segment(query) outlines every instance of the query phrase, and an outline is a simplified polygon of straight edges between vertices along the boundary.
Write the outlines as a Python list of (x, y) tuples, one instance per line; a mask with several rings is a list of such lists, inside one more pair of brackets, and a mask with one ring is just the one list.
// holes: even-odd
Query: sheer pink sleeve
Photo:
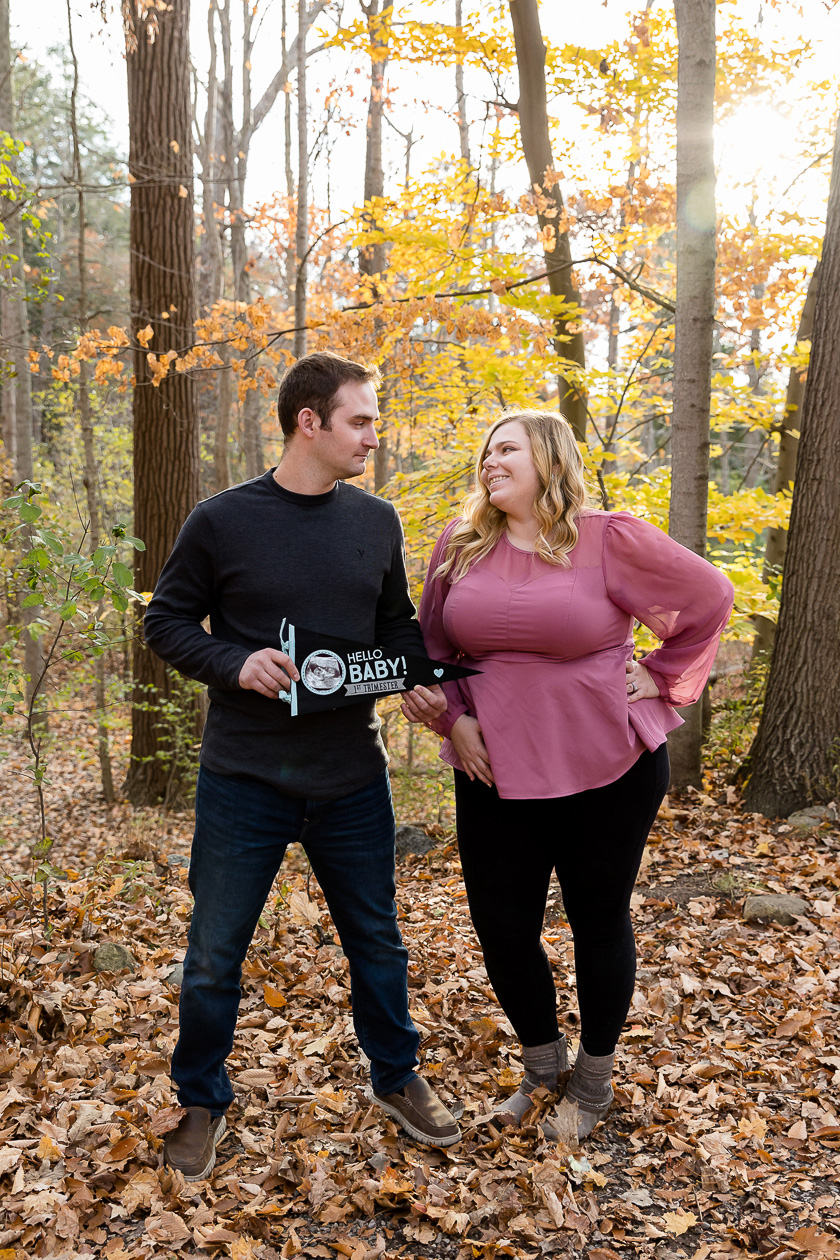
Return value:
[(653, 674), (662, 695), (671, 705), (684, 706), (699, 700), (713, 663), (720, 637), (733, 607), (733, 585), (717, 568), (670, 538), (662, 530), (626, 512), (612, 514), (605, 529), (603, 563), (607, 591), (611, 600), (652, 630), (664, 643), (641, 661)]
[[(451, 522), (446, 527), (435, 545), (428, 570), (418, 615), (427, 652), (434, 659), (451, 663), (456, 662), (459, 654), (446, 635), (443, 623), (443, 612), (450, 585), (448, 578), (436, 578), (432, 576), (443, 561), (446, 543), (457, 522)], [(448, 738), (456, 719), (469, 710), (457, 682), (443, 683), (448, 705), (447, 711), (431, 726), (437, 733)]]

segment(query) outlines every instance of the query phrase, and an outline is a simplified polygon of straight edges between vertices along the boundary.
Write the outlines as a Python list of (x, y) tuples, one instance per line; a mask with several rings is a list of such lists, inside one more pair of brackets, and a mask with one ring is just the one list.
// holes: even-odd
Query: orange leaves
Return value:
[(540, 245), (546, 253), (552, 253), (556, 247), (557, 241), (557, 235), (555, 226), (548, 224), (541, 229), (538, 235), (538, 240)]
[(684, 1234), (698, 1223), (698, 1217), (692, 1212), (685, 1212), (680, 1210), (675, 1212), (665, 1212), (662, 1219), (667, 1232), (677, 1236)]
[(834, 1235), (828, 1234), (814, 1227), (804, 1227), (799, 1229), (786, 1241), (793, 1244), (801, 1251), (824, 1260), (833, 1260), (840, 1255), (840, 1240)]
[(184, 1108), (175, 1105), (163, 1108), (154, 1114), (149, 1124), (149, 1131), (156, 1136), (161, 1136), (175, 1128), (186, 1113)]
[(117, 1141), (103, 1157), (106, 1161), (114, 1163), (122, 1163), (130, 1156), (137, 1146), (139, 1141), (139, 1135), (132, 1134)]
[(320, 911), (317, 905), (304, 890), (294, 890), (289, 897), (289, 912), (293, 920), (299, 923), (314, 926), (320, 922)]
[(775, 1029), (774, 1035), (778, 1037), (796, 1037), (812, 1026), (813, 1014), (809, 1011), (794, 1011), (783, 1020)]
[(754, 1146), (761, 1146), (766, 1135), (768, 1126), (766, 1119), (752, 1111), (748, 1116), (742, 1117), (738, 1126), (737, 1135), (739, 1139), (751, 1141)]
[(78, 376), (80, 372), (80, 364), (78, 359), (71, 359), (67, 354), (60, 354), (56, 362), (56, 366), (51, 367), (52, 380), (69, 383), (74, 376)]
[(63, 1157), (63, 1153), (52, 1138), (46, 1134), (41, 1137), (36, 1153), (38, 1159), (45, 1160), (49, 1163), (58, 1161)]
[(280, 1009), (287, 1005), (287, 1000), (283, 993), (278, 989), (267, 983), (263, 985), (263, 993), (267, 1005), (274, 1009)]
[(415, 1188), (414, 1182), (405, 1177), (394, 1168), (389, 1165), (384, 1169), (379, 1182), (379, 1194), (388, 1197), (400, 1197), (414, 1192)]
[(145, 1231), (149, 1238), (158, 1243), (182, 1245), (191, 1240), (191, 1232), (181, 1216), (171, 1211), (164, 1211), (158, 1216), (148, 1219), (145, 1224)]
[[(53, 779), (68, 789), (53, 817), (58, 850), (81, 874), (54, 897), (52, 938), (36, 941), (8, 885), (2, 890), (7, 1045), (0, 1048), (0, 1114), (6, 1142), (0, 1148), (0, 1188), (8, 1229), (27, 1230), (27, 1253), (40, 1260), (55, 1252), (57, 1223), (80, 1253), (165, 1260), (194, 1248), (257, 1259), (268, 1246), (281, 1255), (386, 1260), (391, 1253), (523, 1259), (541, 1253), (649, 1259), (671, 1247), (699, 1260), (780, 1250), (810, 1260), (840, 1256), (835, 1181), (840, 1124), (834, 1107), (840, 1057), (819, 1041), (819, 1026), (837, 995), (837, 827), (799, 838), (783, 825), (743, 814), (723, 778), (706, 779), (702, 792), (672, 798), (660, 812), (634, 913), (640, 972), (628, 1031), (618, 1047), (615, 1108), (579, 1152), (543, 1140), (537, 1126), (503, 1134), (478, 1118), (522, 1076), (521, 1053), (492, 995), (471, 925), (452, 833), (437, 827), (438, 848), (398, 866), (398, 903), (410, 959), (411, 1008), (422, 1031), (423, 1070), (447, 1102), (463, 1105), (464, 1139), (446, 1152), (429, 1152), (405, 1138), (367, 1096), (368, 1075), (354, 1042), (347, 962), (336, 945), (322, 895), (294, 854), (265, 910), (244, 969), (241, 1012), (229, 1068), (236, 1098), (210, 1183), (186, 1188), (161, 1163), (162, 1139), (180, 1120), (168, 1075), (178, 995), (166, 977), (187, 943), (188, 887), (156, 849), (133, 879), (145, 890), (134, 900), (116, 887), (125, 868), (98, 865), (103, 854), (136, 841), (137, 823), (123, 807), (107, 812), (94, 786), (95, 729), (80, 758), (81, 734), (59, 715)], [(820, 910), (792, 928), (750, 926), (740, 920), (737, 890), (716, 891), (702, 876), (736, 873), (800, 891)], [(574, 1044), (573, 942), (553, 891), (546, 926), (561, 987), (561, 1016)], [(90, 944), (123, 934), (136, 952), (138, 973), (95, 978), (86, 961)], [(399, 818), (429, 816), (412, 780), (426, 778), (437, 743), (415, 738), (413, 779), (395, 775)], [(147, 832), (174, 854), (187, 854), (191, 831), (187, 817), (148, 815)], [(0, 776), (0, 813), (14, 820), (20, 790), (13, 747), (8, 775)], [(93, 941), (79, 942), (78, 911), (91, 899), (91, 866), (99, 867)], [(390, 747), (398, 766), (402, 734), (390, 726)], [(770, 854), (756, 857), (756, 841), (766, 837)]]
[(147, 325), (142, 329), (138, 330), (136, 334), (136, 339), (142, 347), (147, 348), (149, 344), (154, 336), (154, 331), (151, 325)]
[(97, 360), (94, 369), (94, 379), (97, 384), (102, 385), (106, 384), (110, 380), (119, 380), (123, 373), (125, 366), (123, 362), (109, 358)]
[(177, 351), (167, 351), (164, 355), (159, 357), (150, 351), (147, 355), (146, 358), (151, 374), (151, 384), (155, 387), (159, 387), (161, 383), (165, 378), (168, 373), (170, 365), (177, 357)]

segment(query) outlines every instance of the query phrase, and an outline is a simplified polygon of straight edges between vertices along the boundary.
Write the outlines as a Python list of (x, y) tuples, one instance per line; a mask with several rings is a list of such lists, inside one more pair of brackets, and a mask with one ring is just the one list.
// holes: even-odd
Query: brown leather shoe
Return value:
[(461, 1139), (461, 1130), (455, 1118), (443, 1104), (425, 1080), (415, 1077), (400, 1091), (381, 1097), (372, 1090), (370, 1095), (386, 1112), (396, 1119), (403, 1129), (419, 1142), (432, 1146), (447, 1147)]
[(208, 1177), (215, 1164), (215, 1147), (226, 1131), (226, 1121), (224, 1115), (214, 1118), (206, 1108), (195, 1106), (187, 1108), (177, 1127), (166, 1134), (164, 1145), (164, 1162), (171, 1168), (179, 1170), (188, 1182), (198, 1181)]

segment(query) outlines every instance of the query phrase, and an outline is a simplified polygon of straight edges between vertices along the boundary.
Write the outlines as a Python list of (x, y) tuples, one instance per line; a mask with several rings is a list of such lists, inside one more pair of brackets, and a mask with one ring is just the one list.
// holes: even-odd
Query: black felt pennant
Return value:
[(468, 668), (323, 634), (283, 622), (280, 634), (282, 650), (296, 663), (301, 680), (292, 683), (290, 692), (280, 691), (280, 699), (290, 703), (292, 716), (304, 715), (357, 703), (369, 699), (411, 690), (418, 685), (428, 686), (469, 676), (479, 672)]

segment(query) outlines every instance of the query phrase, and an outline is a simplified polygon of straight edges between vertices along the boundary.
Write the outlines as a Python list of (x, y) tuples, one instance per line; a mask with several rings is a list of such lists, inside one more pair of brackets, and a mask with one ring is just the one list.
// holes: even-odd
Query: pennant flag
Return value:
[(418, 685), (428, 686), (469, 676), (480, 672), (468, 668), (335, 637), (297, 627), (284, 621), (280, 632), (281, 648), (297, 664), (301, 680), (292, 683), (290, 692), (279, 691), (280, 699), (290, 704), (292, 716), (304, 715), (356, 703), (363, 700), (411, 690)]

